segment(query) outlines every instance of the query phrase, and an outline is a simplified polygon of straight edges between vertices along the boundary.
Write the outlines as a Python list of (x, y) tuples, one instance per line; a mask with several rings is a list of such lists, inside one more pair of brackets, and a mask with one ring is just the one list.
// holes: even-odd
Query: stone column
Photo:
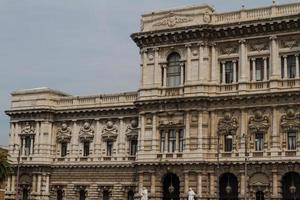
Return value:
[(216, 190), (215, 181), (215, 177), (214, 172), (211, 172), (210, 175), (210, 195), (211, 197), (215, 197), (216, 195)]
[[(182, 87), (184, 84), (185, 75), (184, 70), (184, 64), (182, 63), (180, 64), (181, 70), (180, 84)], [(187, 68), (185, 71), (187, 72)]]
[(155, 194), (155, 190), (156, 184), (155, 186), (156, 179), (155, 172), (151, 172), (151, 190), (150, 188), (151, 194), (155, 195), (153, 194)]
[(15, 191), (16, 187), (16, 176), (14, 175), (12, 175), (12, 176), (11, 180), (12, 178), (11, 183), (11, 191), (13, 192), (17, 192)]
[(271, 132), (272, 134), (271, 139), (272, 137), (272, 145), (271, 154), (273, 154), (273, 156), (277, 156), (277, 152), (279, 149), (279, 119), (280, 121), (279, 116), (280, 114), (276, 107), (273, 108), (272, 119), (272, 128)]
[(188, 45), (185, 45), (187, 49), (187, 54), (186, 67), (185, 71), (186, 73), (186, 80), (187, 82), (191, 80), (191, 75), (190, 77), (191, 73), (191, 44), (186, 44)]
[(200, 172), (198, 172), (197, 177), (197, 194), (200, 199), (202, 196), (202, 173)]
[(72, 148), (71, 157), (78, 157), (79, 152), (78, 147), (78, 133), (79, 135), (78, 131), (79, 133), (77, 122), (76, 120), (73, 120), (72, 138), (71, 141), (72, 139), (71, 144)]
[(215, 83), (219, 82), (216, 80), (220, 79), (217, 77), (219, 77), (219, 73), (217, 72), (219, 72), (217, 64), (218, 63), (217, 60), (216, 47), (216, 43), (212, 43), (211, 46), (211, 71), (210, 69), (211, 73), (211, 82)]
[(201, 74), (201, 68), (205, 67), (203, 66), (204, 64), (203, 65), (204, 54), (203, 56), (204, 52), (204, 44), (205, 43), (201, 42), (197, 45), (199, 45), (199, 51), (198, 60), (199, 58), (198, 67), (198, 80), (201, 80), (202, 79)]
[(245, 173), (242, 169), (240, 172), (240, 177), (241, 175), (240, 180), (241, 180), (240, 187), (240, 195), (243, 196), (245, 195), (245, 187), (246, 189), (245, 180)]
[(154, 154), (157, 150), (157, 126), (156, 128), (157, 124), (157, 118), (156, 113), (153, 113), (152, 126), (152, 150)]
[(264, 65), (264, 81), (267, 81), (268, 80), (268, 76), (267, 65), (267, 57), (263, 57)]
[(165, 64), (162, 65), (163, 75), (163, 87), (166, 87), (167, 85), (167, 65)]
[(50, 193), (49, 194), (50, 190), (49, 192), (50, 182), (50, 174), (46, 174), (46, 180), (45, 191), (46, 195), (49, 195)]
[(296, 78), (299, 78), (300, 74), (299, 76), (299, 54), (297, 54), (295, 55), (296, 63)]
[(189, 151), (190, 147), (190, 114), (188, 110), (185, 115), (185, 150), (188, 151)]
[(140, 138), (139, 136), (140, 140), (140, 148), (139, 148), (142, 152), (144, 148), (144, 142), (145, 126), (145, 117), (146, 116), (142, 115), (139, 117), (141, 118), (140, 121), (141, 122), (140, 127), (141, 127), (140, 130)]
[(272, 195), (273, 197), (277, 197), (278, 195), (278, 177), (277, 172), (278, 174), (277, 170), (272, 170), (272, 188), (273, 186), (272, 191), (273, 191)]
[(36, 174), (33, 174), (32, 188), (32, 192), (36, 192), (36, 182), (37, 182), (36, 178)]
[(37, 192), (40, 196), (41, 192), (41, 187), (42, 179), (41, 174), (38, 174), (37, 177)]
[(236, 66), (237, 68), (236, 61), (236, 60), (231, 61), (233, 62), (233, 83), (236, 83), (237, 81), (237, 77), (236, 79), (237, 75), (237, 71)]
[(147, 64), (147, 49), (143, 49), (142, 54), (142, 85), (144, 85), (144, 74), (145, 76), (144, 72), (145, 68), (146, 70)]
[(202, 147), (203, 131), (202, 127), (203, 125), (203, 115), (202, 111), (199, 111), (198, 114), (198, 136), (197, 134), (198, 140), (198, 150), (201, 150), (202, 152)]
[(161, 74), (162, 76), (161, 67), (159, 65), (159, 48), (154, 48), (154, 64), (155, 84), (157, 86), (161, 86), (162, 82), (161, 84), (161, 77), (162, 79)]
[(283, 56), (284, 62), (284, 78), (288, 78), (287, 69), (287, 56), (285, 55)]
[(11, 190), (11, 176), (8, 176), (7, 180), (6, 189), (6, 190), (10, 192)]
[(142, 190), (143, 186), (144, 176), (143, 178), (144, 173), (143, 172), (139, 172), (139, 178), (138, 182), (139, 180), (138, 185), (138, 191), (140, 192)]
[(277, 38), (276, 36), (271, 36), (270, 39), (270, 63), (271, 79), (280, 79), (281, 70), (281, 66), (279, 58), (280, 58), (279, 55), (278, 45)]
[(34, 136), (31, 136), (30, 141), (31, 139), (30, 150), (30, 155), (34, 154), (33, 153), (34, 147)]
[(247, 64), (248, 58), (247, 60), (247, 55), (246, 40), (243, 39), (239, 41), (240, 45), (239, 57), (240, 61), (240, 80), (241, 82), (245, 82), (249, 80), (249, 78), (248, 74), (249, 70), (247, 66), (248, 66)]
[(223, 61), (221, 62), (222, 66), (222, 84), (225, 84), (226, 83), (225, 76), (226, 78), (225, 74), (225, 71), (226, 65), (225, 61)]
[(240, 137), (241, 139), (240, 144), (239, 155), (240, 157), (244, 157), (245, 155), (245, 139), (242, 139), (244, 134), (247, 136), (248, 134), (247, 135), (248, 125), (248, 120), (247, 111), (245, 109), (241, 109), (241, 120), (240, 125), (241, 123), (241, 127), (240, 132), (241, 130)]
[(25, 153), (25, 138), (24, 137), (20, 137), (23, 139), (21, 139), (22, 143), (22, 154), (24, 157)]
[(190, 172), (186, 171), (184, 173), (184, 193), (187, 194), (189, 187), (189, 173)]
[(255, 82), (256, 80), (256, 59), (254, 58), (251, 59), (252, 63), (252, 81)]

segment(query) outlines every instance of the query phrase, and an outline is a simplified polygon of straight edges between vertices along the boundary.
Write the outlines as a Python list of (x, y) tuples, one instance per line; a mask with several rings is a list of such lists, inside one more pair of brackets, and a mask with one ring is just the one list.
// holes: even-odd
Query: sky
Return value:
[[(131, 39), (130, 34), (139, 31), (140, 18), (141, 14), (163, 9), (175, 8), (188, 5), (207, 4), (214, 6), (217, 12), (238, 10), (244, 5), (249, 8), (272, 5), (272, 0), (0, 0), (0, 145), (8, 145), (9, 119), (4, 112), (10, 108), (10, 93), (16, 90), (40, 87), (47, 87), (63, 91), (73, 95), (87, 95), (105, 93), (116, 93), (137, 90), (139, 81), (139, 50)], [(277, 4), (296, 2), (296, 0), (276, 0)]]

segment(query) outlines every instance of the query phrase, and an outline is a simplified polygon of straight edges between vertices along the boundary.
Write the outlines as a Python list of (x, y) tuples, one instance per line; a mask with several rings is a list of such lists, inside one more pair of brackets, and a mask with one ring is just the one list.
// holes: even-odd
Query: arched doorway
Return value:
[(299, 173), (295, 172), (289, 172), (285, 174), (282, 179), (282, 185), (283, 199), (288, 200), (300, 200), (300, 177)]
[(264, 200), (264, 192), (260, 191), (256, 192), (256, 200)]
[(222, 175), (221, 174), (219, 181), (219, 195), (221, 200), (238, 200), (238, 182), (237, 178), (234, 174), (230, 173), (226, 173)]
[(165, 175), (163, 179), (163, 200), (179, 200), (180, 198), (180, 182), (179, 178), (176, 174), (170, 173), (169, 173)]

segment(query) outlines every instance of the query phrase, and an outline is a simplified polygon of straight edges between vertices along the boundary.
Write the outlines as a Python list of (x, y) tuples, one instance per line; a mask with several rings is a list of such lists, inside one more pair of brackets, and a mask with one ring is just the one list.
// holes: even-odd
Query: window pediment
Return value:
[(115, 141), (117, 139), (118, 133), (118, 129), (116, 125), (111, 121), (108, 121), (102, 131), (102, 137), (103, 141), (108, 141), (110, 140)]
[(79, 134), (79, 138), (81, 141), (82, 142), (92, 142), (94, 137), (94, 131), (92, 127), (91, 128), (90, 123), (86, 122), (85, 122), (83, 126), (80, 130)]
[(219, 120), (218, 125), (218, 134), (221, 135), (235, 135), (238, 128), (238, 123), (237, 118), (236, 118), (231, 115), (232, 114), (228, 112), (226, 113), (225, 113), (224, 117)]
[(300, 114), (296, 114), (294, 110), (293, 109), (289, 109), (286, 114), (281, 117), (280, 125), (283, 132), (294, 131), (299, 131), (300, 129)]
[(251, 133), (256, 133), (260, 132), (263, 133), (267, 133), (270, 126), (269, 117), (265, 115), (265, 116), (263, 115), (261, 111), (256, 111), (254, 114), (254, 116), (250, 117), (248, 125), (249, 129)]
[(67, 124), (63, 123), (61, 127), (61, 129), (60, 127), (57, 133), (57, 142), (61, 143), (64, 142), (70, 142), (71, 138), (72, 131), (71, 131), (70, 127), (67, 126)]
[(27, 135), (35, 135), (35, 130), (32, 125), (28, 122), (26, 122), (26, 123), (19, 134), (20, 135), (26, 136)]
[(134, 140), (138, 138), (138, 124), (137, 120), (131, 120), (130, 125), (129, 124), (125, 132), (126, 135), (128, 140)]

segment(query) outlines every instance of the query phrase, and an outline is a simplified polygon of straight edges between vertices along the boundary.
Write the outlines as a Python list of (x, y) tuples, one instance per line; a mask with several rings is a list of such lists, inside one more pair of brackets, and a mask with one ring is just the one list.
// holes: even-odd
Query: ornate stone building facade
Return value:
[(300, 82), (299, 63), (300, 41), (300, 3), (295, 3), (254, 9), (243, 9), (235, 12), (217, 13), (212, 7), (205, 5), (150, 13), (142, 16), (140, 32), (132, 34), (132, 38), (141, 51), (141, 78), (140, 87), (137, 92), (108, 95), (82, 96), (77, 97), (49, 89), (43, 88), (13, 92), (11, 108), (6, 112), (10, 117), (10, 137), (9, 150), (16, 168), (15, 172), (8, 179), (5, 199), (15, 199), (19, 184), (19, 196), (25, 199), (53, 200), (58, 199), (121, 200), (138, 198), (138, 192), (146, 187), (150, 199), (178, 200), (186, 198), (190, 187), (197, 193), (197, 199), (300, 199), (300, 132)]

